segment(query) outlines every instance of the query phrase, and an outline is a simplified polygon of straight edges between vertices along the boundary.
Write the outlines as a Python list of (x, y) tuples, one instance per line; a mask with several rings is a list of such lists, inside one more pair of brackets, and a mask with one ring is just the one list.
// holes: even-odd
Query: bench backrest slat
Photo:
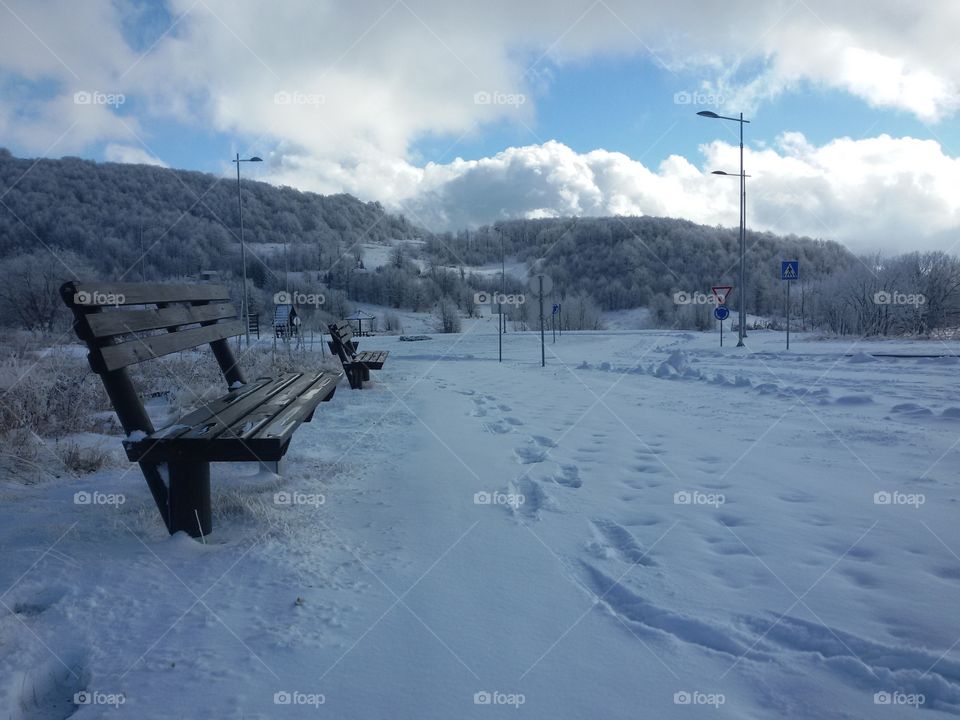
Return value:
[(203, 284), (143, 283), (73, 283), (73, 305), (84, 307), (108, 307), (118, 305), (141, 305), (171, 303), (229, 301), (230, 297), (228, 289), (221, 285)]
[(105, 370), (114, 370), (176, 352), (193, 348), (203, 344), (243, 334), (243, 323), (239, 320), (229, 320), (210, 325), (191, 328), (168, 333), (136, 338), (119, 344), (104, 346), (100, 350)]
[(330, 325), (331, 336), (337, 349), (338, 354), (346, 353), (346, 358), (341, 355), (341, 359), (350, 359), (356, 355), (356, 348), (353, 339), (352, 327), (348, 321), (344, 320)]
[(90, 331), (90, 335), (95, 338), (101, 338), (151, 330), (163, 329), (238, 317), (235, 306), (230, 303), (214, 303), (216, 304), (190, 306), (184, 305), (176, 305), (158, 309), (112, 311), (89, 313), (85, 315), (85, 320)]
[(244, 329), (230, 300), (229, 292), (225, 286), (202, 284), (126, 283), (81, 283), (67, 282), (60, 289), (64, 303), (73, 310), (75, 332), (88, 345), (91, 367), (99, 374), (121, 370), (131, 365), (179, 351), (187, 350), (209, 344), (228, 383), (243, 382), (243, 377), (226, 342), (227, 338), (241, 335)]

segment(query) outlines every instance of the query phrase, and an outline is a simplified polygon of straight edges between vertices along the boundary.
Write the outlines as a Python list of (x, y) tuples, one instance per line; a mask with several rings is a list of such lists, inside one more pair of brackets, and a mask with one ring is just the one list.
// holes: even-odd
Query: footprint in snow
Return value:
[(628, 529), (610, 520), (604, 519), (596, 519), (592, 521), (598, 540), (590, 546), (596, 555), (599, 551), (601, 557), (614, 557), (623, 562), (648, 566), (656, 566), (657, 564), (644, 549)]
[(546, 458), (546, 453), (543, 449), (524, 446), (525, 447), (516, 448), (514, 452), (520, 464), (532, 464), (541, 462)]
[(579, 470), (578, 466), (570, 464), (560, 466), (560, 473), (551, 477), (555, 483), (572, 488), (578, 488), (582, 486), (582, 481), (579, 476)]
[(510, 428), (504, 424), (500, 422), (494, 422), (490, 423), (485, 423), (483, 426), (486, 431), (495, 434), (506, 434), (511, 432)]

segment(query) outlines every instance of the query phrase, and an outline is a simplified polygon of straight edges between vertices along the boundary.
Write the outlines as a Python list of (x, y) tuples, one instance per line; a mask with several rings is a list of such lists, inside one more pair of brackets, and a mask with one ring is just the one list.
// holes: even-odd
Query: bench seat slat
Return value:
[(304, 373), (253, 409), (236, 419), (218, 433), (217, 437), (224, 440), (231, 439), (246, 440), (259, 435), (261, 429), (276, 415), (293, 402), (318, 380), (318, 375), (313, 373), (309, 374)]
[(371, 369), (381, 370), (388, 354), (388, 351), (365, 351), (354, 356), (353, 363), (361, 364)]
[(335, 390), (340, 377), (339, 373), (322, 373), (308, 377), (310, 381), (294, 400), (276, 408), (271, 418), (251, 432), (245, 439), (267, 442), (277, 442), (286, 445), (296, 428), (308, 418), (319, 403), (329, 398)]
[(150, 336), (100, 348), (100, 353), (106, 370), (114, 370), (183, 350), (191, 349), (203, 344), (243, 334), (243, 323), (239, 320), (230, 320), (210, 325)]
[[(152, 462), (161, 462), (173, 459), (189, 460), (194, 459), (211, 462), (232, 461), (256, 461), (271, 462), (282, 458), (293, 433), (312, 413), (317, 405), (333, 394), (341, 373), (320, 372), (307, 374), (292, 373), (259, 386), (254, 392), (247, 394), (242, 403), (234, 402), (227, 406), (234, 424), (228, 426), (215, 420), (214, 430), (204, 434), (192, 432), (185, 422), (188, 416), (175, 425), (184, 428), (181, 433), (165, 436), (162, 430), (143, 440), (125, 443), (130, 460), (143, 460), (146, 456)], [(198, 431), (204, 424), (192, 428)]]
[(262, 405), (276, 396), (284, 393), (302, 377), (302, 373), (288, 373), (281, 376), (268, 386), (233, 403), (223, 410), (211, 415), (199, 423), (194, 424), (191, 428), (180, 435), (177, 439), (199, 439), (208, 441), (216, 438), (240, 419), (248, 416)]
[(269, 393), (278, 386), (290, 381), (288, 376), (282, 376), (274, 379), (262, 378), (230, 391), (214, 400), (204, 403), (173, 423), (140, 440), (124, 440), (124, 446), (130, 461), (154, 460), (154, 453), (159, 454), (160, 443), (169, 443), (181, 437), (194, 428), (202, 427), (209, 423), (211, 418), (227, 412), (232, 406)]

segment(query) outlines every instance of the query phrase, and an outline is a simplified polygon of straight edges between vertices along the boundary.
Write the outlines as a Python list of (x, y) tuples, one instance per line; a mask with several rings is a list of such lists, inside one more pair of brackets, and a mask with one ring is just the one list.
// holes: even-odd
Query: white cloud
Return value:
[(107, 145), (104, 151), (104, 157), (108, 162), (112, 162), (134, 164), (144, 164), (165, 167), (169, 167), (166, 163), (139, 147), (111, 143)]
[[(748, 223), (750, 228), (842, 240), (856, 251), (947, 248), (960, 237), (960, 159), (949, 157), (935, 141), (885, 136), (859, 140), (842, 138), (818, 147), (810, 144), (802, 134), (794, 132), (781, 135), (774, 148), (747, 152), (745, 162), (748, 172)], [(488, 223), (502, 218), (571, 215), (656, 215), (682, 217), (706, 224), (737, 225), (738, 212), (736, 179), (712, 176), (708, 168), (738, 168), (738, 147), (720, 141), (703, 146), (704, 162), (698, 168), (681, 156), (671, 156), (654, 170), (620, 153), (598, 150), (580, 155), (562, 143), (553, 142), (509, 149), (490, 158), (428, 166), (419, 172), (419, 181), (396, 205), (429, 226), (450, 228)]]

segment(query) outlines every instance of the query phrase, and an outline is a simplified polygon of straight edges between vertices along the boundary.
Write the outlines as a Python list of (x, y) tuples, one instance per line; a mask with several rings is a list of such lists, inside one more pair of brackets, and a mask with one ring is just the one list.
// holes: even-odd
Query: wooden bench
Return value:
[[(184, 531), (197, 538), (212, 531), (209, 462), (259, 462), (276, 469), (300, 423), (311, 421), (316, 405), (333, 397), (341, 372), (288, 373), (276, 378), (263, 378), (248, 382), (235, 359), (228, 340), (245, 332), (225, 286), (207, 284), (152, 284), (148, 283), (84, 284), (68, 282), (60, 288), (62, 299), (73, 312), (75, 333), (88, 346), (90, 368), (100, 377), (127, 437), (123, 444), (129, 459), (139, 463), (169, 533)], [(127, 370), (129, 366), (179, 351), (195, 349), (208, 343), (229, 389), (225, 396), (199, 403), (198, 407), (167, 427), (155, 430)]]
[(358, 352), (357, 348), (359, 343), (355, 340), (351, 325), (348, 321), (344, 320), (327, 326), (331, 336), (330, 346), (331, 352), (339, 357), (352, 389), (362, 389), (362, 383), (370, 379), (369, 373), (370, 369), (377, 370), (382, 368), (389, 353), (388, 351), (372, 351)]

